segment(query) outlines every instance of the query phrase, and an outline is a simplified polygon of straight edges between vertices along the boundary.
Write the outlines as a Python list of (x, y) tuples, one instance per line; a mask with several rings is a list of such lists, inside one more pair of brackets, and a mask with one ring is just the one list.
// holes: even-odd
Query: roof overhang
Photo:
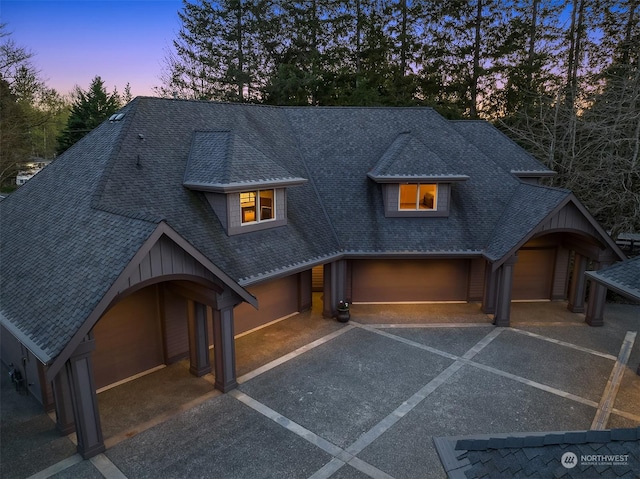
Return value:
[(467, 181), (470, 177), (467, 175), (394, 175), (376, 175), (369, 172), (367, 176), (377, 183), (391, 183), (398, 184), (416, 182), (443, 183)]
[(121, 293), (121, 285), (124, 279), (128, 278), (139, 265), (141, 261), (150, 251), (153, 246), (165, 235), (173, 241), (198, 262), (213, 274), (220, 282), (231, 290), (240, 300), (248, 303), (257, 308), (258, 303), (256, 298), (212, 262), (165, 222), (163, 220), (149, 236), (113, 283), (109, 289), (60, 353), (56, 358), (50, 358), (45, 355), (39, 356), (33, 351), (43, 363), (50, 365), (45, 373), (47, 381), (51, 381), (103, 315), (112, 305), (113, 300)]
[(550, 170), (541, 170), (537, 171), (533, 170), (511, 170), (510, 173), (519, 178), (533, 178), (548, 177), (552, 177), (556, 176), (557, 172)]
[(610, 267), (595, 271), (588, 271), (584, 274), (591, 279), (613, 291), (629, 299), (640, 302), (640, 283), (635, 286), (623, 283), (611, 277), (606, 273), (612, 269), (627, 268), (631, 268), (636, 267), (640, 270), (640, 257), (637, 259), (631, 260), (621, 263), (617, 263)]
[(293, 178), (246, 182), (228, 183), (210, 183), (184, 182), (183, 185), (190, 190), (225, 194), (229, 193), (240, 192), (255, 189), (265, 189), (286, 187), (302, 185), (308, 181), (307, 179), (298, 177)]

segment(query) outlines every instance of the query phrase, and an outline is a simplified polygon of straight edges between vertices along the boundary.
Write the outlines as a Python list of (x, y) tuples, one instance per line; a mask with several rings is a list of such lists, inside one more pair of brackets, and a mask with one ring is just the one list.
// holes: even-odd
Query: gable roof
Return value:
[[(515, 246), (550, 211), (561, 206), (569, 192), (523, 184), (510, 173), (509, 165), (499, 163), (468, 139), (466, 129), (441, 117), (430, 108), (278, 107), (147, 98), (137, 98), (121, 110), (121, 121), (104, 122), (29, 182), (0, 203), (2, 280), (0, 287), (0, 321), (45, 362), (55, 357), (84, 324), (128, 265), (162, 223), (191, 252), (239, 287), (305, 270), (343, 256), (454, 255), (498, 257)], [(229, 236), (201, 190), (224, 192), (266, 184), (297, 185), (287, 189), (287, 225)], [(444, 175), (458, 175), (469, 179), (452, 184), (448, 217), (431, 218), (385, 218), (381, 185), (367, 176), (372, 171), (386, 178), (399, 177), (405, 167), (409, 175)], [(534, 200), (538, 203), (524, 226), (522, 209)], [(505, 142), (502, 134), (494, 142)]]
[(606, 268), (596, 271), (588, 271), (586, 274), (594, 280), (604, 285), (608, 288), (632, 300), (640, 301), (640, 256), (635, 258), (620, 262)]

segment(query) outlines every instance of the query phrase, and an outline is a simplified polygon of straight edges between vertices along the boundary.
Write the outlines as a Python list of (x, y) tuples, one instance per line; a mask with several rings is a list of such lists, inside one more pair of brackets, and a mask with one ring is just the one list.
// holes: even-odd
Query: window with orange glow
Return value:
[(399, 210), (437, 210), (437, 184), (401, 184), (399, 190)]
[(272, 188), (268, 190), (263, 190), (243, 192), (240, 193), (241, 221), (242, 224), (257, 223), (275, 219), (275, 192)]

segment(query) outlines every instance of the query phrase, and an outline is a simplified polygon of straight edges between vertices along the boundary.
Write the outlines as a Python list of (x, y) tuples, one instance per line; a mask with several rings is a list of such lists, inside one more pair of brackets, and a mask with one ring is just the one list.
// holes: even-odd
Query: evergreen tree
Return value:
[(88, 90), (84, 91), (80, 87), (76, 87), (70, 113), (66, 127), (58, 139), (58, 152), (62, 153), (78, 141), (88, 133), (117, 111), (121, 106), (120, 98), (116, 90), (111, 94), (107, 93), (102, 79), (97, 75), (92, 81)]
[(173, 43), (176, 53), (169, 53), (165, 59), (165, 71), (161, 79), (164, 84), (156, 90), (163, 96), (175, 96), (196, 99), (239, 101), (255, 101), (260, 98), (260, 93), (264, 80), (264, 72), (261, 63), (265, 58), (265, 52), (261, 47), (262, 41), (260, 35), (269, 20), (267, 0), (224, 0), (216, 1), (204, 0), (192, 3), (185, 0), (183, 10), (178, 13), (182, 25), (177, 39)]

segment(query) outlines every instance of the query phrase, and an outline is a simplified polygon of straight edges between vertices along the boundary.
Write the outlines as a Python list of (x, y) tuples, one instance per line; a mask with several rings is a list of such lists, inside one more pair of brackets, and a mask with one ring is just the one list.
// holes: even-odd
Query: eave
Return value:
[(190, 190), (225, 194), (230, 193), (246, 191), (249, 189), (262, 189), (288, 187), (301, 185), (307, 182), (307, 178), (295, 177), (293, 178), (279, 179), (224, 183), (184, 182), (183, 185)]
[(443, 183), (467, 181), (470, 177), (466, 175), (445, 174), (439, 175), (377, 175), (368, 172), (367, 176), (377, 183), (384, 183), (388, 184), (391, 183), (395, 184), (413, 182), (426, 182), (435, 183), (439, 182)]

